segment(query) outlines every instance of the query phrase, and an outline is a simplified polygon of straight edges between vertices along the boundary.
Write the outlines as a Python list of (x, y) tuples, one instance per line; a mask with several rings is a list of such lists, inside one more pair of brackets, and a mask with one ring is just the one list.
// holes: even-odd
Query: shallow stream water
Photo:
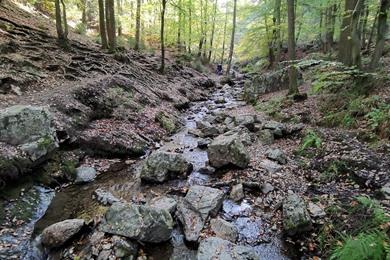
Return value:
[[(197, 102), (192, 105), (184, 115), (184, 126), (180, 131), (171, 137), (170, 141), (160, 144), (160, 150), (182, 152), (185, 158), (195, 166), (192, 172), (186, 179), (175, 180), (159, 185), (142, 185), (137, 170), (140, 160), (133, 165), (127, 165), (123, 162), (116, 165), (106, 172), (101, 174), (94, 182), (83, 185), (71, 185), (55, 193), (42, 189), (40, 194), (40, 201), (35, 219), (24, 226), (30, 234), (33, 233), (31, 241), (27, 235), (25, 247), (21, 247), (24, 251), (24, 259), (41, 259), (45, 258), (39, 252), (36, 236), (41, 233), (44, 228), (54, 223), (71, 218), (92, 218), (103, 208), (92, 197), (94, 191), (98, 188), (108, 191), (122, 200), (130, 202), (143, 203), (158, 195), (167, 193), (172, 190), (176, 190), (196, 184), (200, 185), (218, 180), (216, 175), (207, 175), (200, 173), (199, 169), (206, 165), (208, 160), (206, 151), (197, 148), (199, 139), (188, 132), (196, 128), (196, 122), (204, 120), (207, 115), (214, 114), (222, 111), (228, 114), (230, 109), (245, 105), (240, 99), (242, 87), (224, 87), (216, 91), (207, 101)], [(239, 230), (239, 238), (238, 243), (253, 246), (259, 255), (261, 259), (289, 259), (283, 252), (283, 244), (278, 234), (272, 232), (268, 224), (257, 214), (253, 214), (254, 207), (249, 200), (245, 199), (239, 204), (229, 200), (224, 201), (220, 216), (225, 219), (232, 222)], [(172, 241), (160, 245), (148, 246), (144, 248), (147, 255), (160, 259), (194, 259), (197, 250), (186, 246), (181, 229), (178, 225), (174, 231)], [(226, 100), (222, 105), (215, 101), (222, 97)]]

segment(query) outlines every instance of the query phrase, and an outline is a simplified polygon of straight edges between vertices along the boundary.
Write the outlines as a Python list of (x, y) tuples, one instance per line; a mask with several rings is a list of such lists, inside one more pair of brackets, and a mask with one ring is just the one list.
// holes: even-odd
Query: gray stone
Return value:
[(236, 245), (226, 240), (216, 237), (209, 237), (201, 242), (199, 246), (197, 256), (197, 260), (212, 260), (216, 259), (227, 260), (258, 260), (259, 258), (256, 253), (252, 248), (246, 246), (242, 246)]
[(266, 153), (267, 158), (268, 158), (275, 161), (279, 162), (281, 164), (286, 164), (287, 162), (287, 158), (285, 154), (279, 149), (268, 149)]
[(198, 148), (203, 149), (207, 148), (208, 146), (212, 141), (210, 138), (206, 138), (204, 139), (200, 139), (198, 142)]
[(269, 145), (273, 143), (274, 141), (274, 135), (272, 131), (268, 129), (265, 129), (260, 131), (257, 134), (257, 136), (260, 142), (265, 145)]
[(313, 218), (321, 218), (326, 216), (326, 214), (324, 210), (321, 207), (314, 203), (310, 202), (309, 203), (307, 208), (310, 214)]
[(203, 166), (205, 167), (201, 167), (199, 170), (200, 173), (203, 174), (209, 174), (207, 175), (215, 173), (216, 170), (214, 170), (216, 169), (210, 166)]
[(386, 200), (390, 200), (390, 182), (386, 184), (380, 189), (380, 191), (382, 195)]
[(197, 121), (196, 123), (197, 127), (201, 132), (203, 137), (213, 137), (219, 135), (219, 130), (218, 128), (214, 126), (210, 123), (206, 121)]
[(274, 121), (266, 121), (263, 127), (265, 129), (269, 129), (273, 133), (275, 137), (282, 137), (286, 131), (286, 126), (284, 124)]
[(226, 101), (224, 97), (222, 96), (218, 97), (217, 97), (214, 102), (217, 104), (222, 104), (226, 103)]
[(150, 206), (156, 208), (160, 209), (164, 209), (171, 213), (172, 214), (175, 212), (177, 204), (176, 200), (172, 198), (164, 196), (160, 196), (162, 197), (157, 197), (152, 199), (149, 203)]
[(244, 198), (245, 196), (243, 187), (242, 183), (240, 183), (238, 184), (233, 186), (229, 196), (233, 201), (238, 202)]
[(115, 254), (116, 257), (122, 259), (132, 260), (137, 258), (138, 254), (138, 250), (139, 248), (137, 243), (124, 238), (119, 236), (113, 236), (112, 238), (114, 246)]
[(148, 157), (144, 163), (141, 170), (141, 179), (144, 181), (161, 183), (175, 177), (189, 173), (192, 169), (191, 163), (187, 162), (183, 155), (175, 153), (165, 152), (155, 152)]
[(216, 138), (209, 146), (207, 151), (210, 165), (213, 167), (218, 168), (231, 164), (243, 168), (247, 167), (250, 161), (249, 155), (239, 137), (236, 133), (231, 135), (221, 135)]
[(117, 198), (111, 193), (102, 189), (99, 188), (94, 191), (94, 195), (97, 201), (103, 204), (104, 205), (111, 205), (116, 202), (117, 202), (121, 201)]
[(251, 131), (254, 131), (256, 119), (256, 116), (254, 115), (238, 115), (234, 118), (236, 125), (241, 125), (247, 128)]
[(100, 230), (107, 233), (118, 235), (148, 243), (158, 243), (168, 241), (171, 237), (173, 226), (173, 220), (170, 214), (167, 210), (154, 208), (152, 207), (121, 203), (114, 203), (107, 211), (105, 215), (104, 220), (99, 227)]
[(209, 216), (215, 216), (218, 212), (222, 205), (224, 195), (223, 191), (216, 189), (203, 186), (195, 185), (191, 186), (184, 199), (179, 202), (178, 205), (177, 214), (179, 221), (183, 224), (185, 236), (188, 241), (196, 242), (198, 239), (205, 222)]
[(267, 183), (265, 183), (261, 185), (261, 189), (262, 193), (266, 194), (274, 190), (274, 188), (271, 184)]
[(246, 146), (250, 146), (253, 143), (254, 139), (252, 139), (251, 134), (247, 128), (240, 126), (236, 127), (224, 133), (225, 136), (236, 135), (241, 142)]
[(267, 159), (260, 161), (260, 167), (267, 170), (269, 173), (273, 174), (279, 171), (282, 167), (278, 164), (274, 162)]
[(285, 232), (289, 235), (293, 235), (308, 231), (311, 229), (311, 220), (304, 201), (301, 197), (293, 193), (287, 196), (283, 202), (283, 224)]
[(77, 184), (91, 182), (96, 178), (96, 170), (92, 167), (85, 167), (83, 166), (76, 169), (76, 178), (75, 183), (79, 183)]
[(60, 247), (68, 241), (81, 230), (85, 223), (83, 219), (68, 219), (70, 220), (65, 220), (61, 222), (56, 223), (44, 229), (41, 236), (41, 241), (44, 246), (48, 248), (53, 248)]
[(234, 243), (236, 240), (238, 236), (238, 231), (236, 227), (231, 223), (224, 220), (220, 218), (216, 218), (218, 219), (213, 219), (210, 221), (211, 229), (216, 235), (217, 236), (223, 239), (230, 241)]

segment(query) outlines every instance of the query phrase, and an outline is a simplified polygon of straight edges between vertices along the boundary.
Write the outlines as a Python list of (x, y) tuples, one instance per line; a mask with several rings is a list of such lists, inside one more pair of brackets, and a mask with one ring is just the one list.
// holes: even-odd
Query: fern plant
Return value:
[(306, 134), (301, 143), (299, 150), (300, 152), (304, 151), (309, 148), (320, 148), (322, 143), (322, 139), (320, 138), (318, 134), (311, 130), (308, 130)]

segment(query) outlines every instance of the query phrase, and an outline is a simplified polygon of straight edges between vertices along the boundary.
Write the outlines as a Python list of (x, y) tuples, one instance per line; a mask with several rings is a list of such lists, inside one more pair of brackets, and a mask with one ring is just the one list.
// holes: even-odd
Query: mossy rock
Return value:
[(155, 115), (155, 119), (160, 125), (160, 126), (170, 134), (173, 134), (178, 128), (178, 120), (173, 116), (169, 115), (165, 112), (164, 111), (160, 111)]

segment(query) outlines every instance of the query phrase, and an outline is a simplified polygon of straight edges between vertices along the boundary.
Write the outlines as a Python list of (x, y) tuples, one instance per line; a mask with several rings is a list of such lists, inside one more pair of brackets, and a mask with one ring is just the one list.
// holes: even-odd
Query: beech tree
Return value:
[(378, 17), (377, 34), (376, 46), (371, 58), (370, 67), (371, 71), (372, 70), (379, 66), (378, 65), (383, 52), (385, 42), (385, 38), (387, 30), (388, 30), (387, 15), (390, 4), (390, 0), (381, 0), (380, 3), (380, 9)]
[(233, 15), (232, 32), (231, 37), (230, 48), (228, 62), (226, 73), (226, 75), (229, 75), (231, 68), (232, 64), (232, 60), (234, 48), (235, 29), (236, 25), (236, 20), (237, 4), (237, 0), (234, 0)]
[[(288, 23), (288, 57), (290, 61), (294, 61), (296, 59), (295, 40), (295, 9), (294, 0), (287, 0)], [(291, 95), (297, 94), (298, 92), (297, 75), (297, 71), (295, 66), (291, 63), (289, 67), (289, 90), (288, 94)]]
[(107, 37), (106, 30), (105, 11), (105, 1), (103, 0), (98, 0), (98, 2), (99, 8), (98, 6), (99, 12), (99, 28), (101, 40), (102, 46), (105, 49), (109, 48), (108, 47)]
[(141, 17), (141, 0), (137, 0), (136, 13), (136, 25), (135, 44), (135, 50), (139, 50), (140, 46), (140, 29), (141, 21), (140, 23)]
[(169, 0), (160, 0), (162, 1), (161, 18), (161, 26), (160, 33), (161, 51), (161, 59), (160, 72), (163, 73), (164, 73), (165, 69), (165, 44), (164, 39), (165, 21), (165, 16), (167, 1)]
[(68, 41), (68, 27), (66, 13), (66, 7), (64, 1), (65, 0), (55, 0), (55, 7), (56, 27), (58, 39), (60, 44), (67, 45)]

